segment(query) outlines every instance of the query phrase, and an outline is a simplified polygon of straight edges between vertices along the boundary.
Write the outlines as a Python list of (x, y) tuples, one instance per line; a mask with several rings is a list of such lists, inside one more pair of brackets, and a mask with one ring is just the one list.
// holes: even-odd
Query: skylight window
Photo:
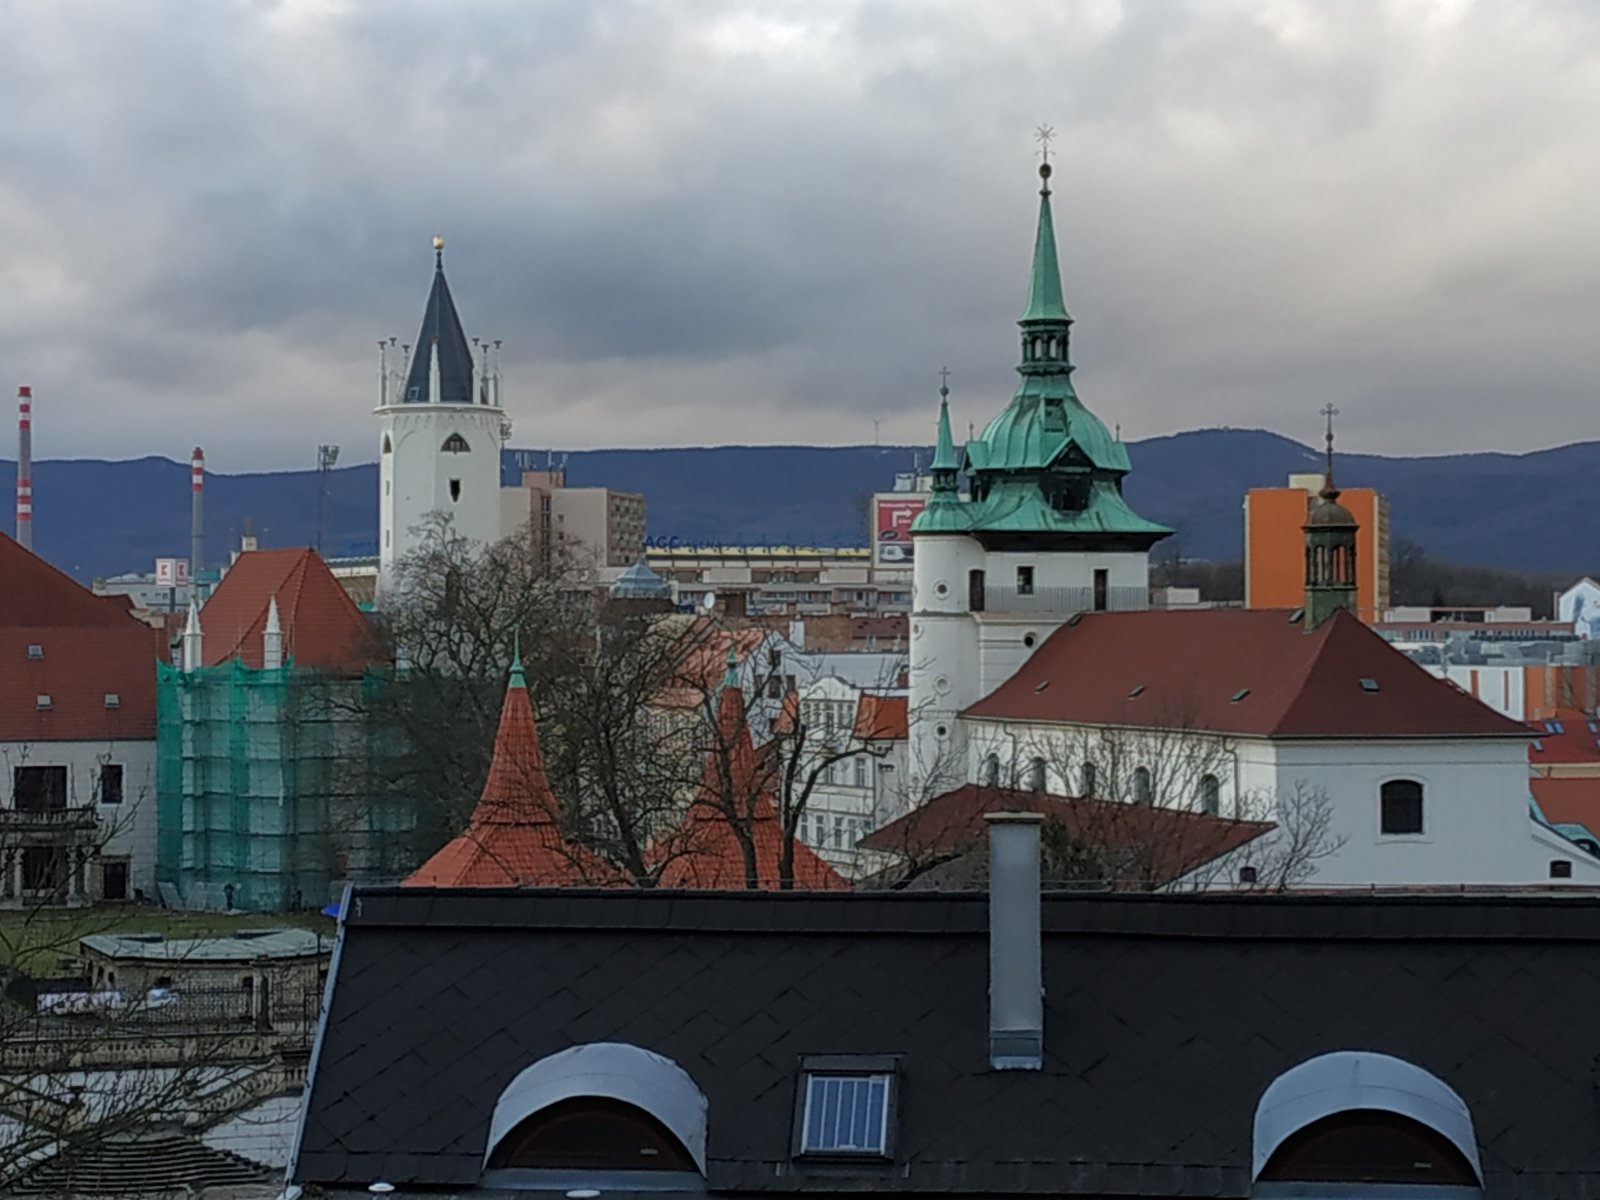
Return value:
[(1376, 680), (1369, 677), (1362, 677), (1359, 682), (1363, 691), (1370, 693), (1377, 693), (1380, 689)]
[(889, 1073), (851, 1073), (815, 1072), (806, 1074), (799, 1149), (801, 1154), (887, 1156), (890, 1106), (893, 1078)]
[(1145, 685), (1140, 684), (1133, 687), (1128, 694), (1130, 699), (1136, 697), (1145, 691)]
[(44, 659), (44, 649), (42, 644), (28, 644), (27, 649), (27, 656), (29, 660), (37, 661)]
[(1232, 695), (1230, 702), (1235, 703), (1242, 702), (1249, 694), (1250, 688), (1241, 688)]

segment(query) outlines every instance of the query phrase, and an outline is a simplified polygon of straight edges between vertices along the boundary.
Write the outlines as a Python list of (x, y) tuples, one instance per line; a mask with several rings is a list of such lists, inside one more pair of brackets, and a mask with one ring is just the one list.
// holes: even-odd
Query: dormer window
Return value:
[(454, 454), (470, 452), (470, 444), (458, 433), (451, 433), (445, 440), (441, 448), (442, 452)]
[(53, 707), (53, 703), (51, 695), (47, 694), (38, 694), (36, 697), (36, 710), (48, 710)]
[(795, 1154), (802, 1157), (892, 1158), (892, 1136), (894, 1124), (896, 1065), (892, 1056), (840, 1056), (814, 1056), (804, 1059), (796, 1123)]
[(27, 656), (30, 661), (38, 661), (44, 659), (44, 649), (42, 644), (33, 643), (27, 645)]

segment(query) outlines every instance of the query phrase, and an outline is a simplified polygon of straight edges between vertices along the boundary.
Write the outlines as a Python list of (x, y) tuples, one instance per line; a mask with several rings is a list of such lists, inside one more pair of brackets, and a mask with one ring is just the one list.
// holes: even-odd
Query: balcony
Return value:
[(1075, 613), (1102, 609), (1108, 611), (1137, 611), (1149, 608), (1149, 591), (1142, 587), (1112, 587), (1103, 590), (1103, 604), (1096, 606), (1096, 589), (1089, 587), (1040, 587), (1024, 590), (1013, 587), (989, 585), (983, 589), (983, 612), (997, 614), (1068, 616)]
[(14, 837), (19, 835), (54, 839), (77, 840), (70, 835), (94, 834), (100, 825), (96, 808), (92, 805), (49, 809), (0, 808), (0, 834)]

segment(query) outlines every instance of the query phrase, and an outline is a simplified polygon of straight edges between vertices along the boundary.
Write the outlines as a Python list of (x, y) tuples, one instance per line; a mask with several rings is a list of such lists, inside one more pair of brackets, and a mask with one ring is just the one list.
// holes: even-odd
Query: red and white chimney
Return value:
[(33, 515), (31, 469), (31, 386), (19, 386), (18, 395), (19, 430), (16, 491), (16, 540), (23, 548), (31, 550), (33, 545)]
[(191, 548), (190, 571), (191, 586), (198, 586), (197, 581), (203, 565), (203, 503), (204, 481), (204, 456), (202, 448), (196, 446), (193, 450), (191, 465)]

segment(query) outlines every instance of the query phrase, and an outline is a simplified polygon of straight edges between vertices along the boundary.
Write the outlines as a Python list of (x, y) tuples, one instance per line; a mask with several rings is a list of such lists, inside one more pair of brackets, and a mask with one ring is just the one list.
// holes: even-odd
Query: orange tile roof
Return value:
[(561, 808), (549, 783), (532, 709), (518, 666), (506, 693), (488, 777), (467, 829), (444, 846), (405, 881), (405, 886), (604, 886), (622, 882), (618, 872), (590, 850), (567, 839), (560, 828)]
[(1530, 733), (1529, 764), (1536, 770), (1542, 766), (1560, 764), (1565, 765), (1590, 763), (1600, 765), (1600, 721), (1579, 711), (1559, 710), (1549, 719), (1528, 722)]
[(902, 740), (908, 738), (908, 699), (905, 695), (896, 696), (863, 692), (860, 698), (853, 734), (855, 738), (863, 740)]
[(1530, 780), (1531, 791), (1546, 821), (1552, 824), (1579, 824), (1600, 836), (1600, 777), (1565, 776), (1561, 777), (1538, 777)]
[[(658, 887), (741, 890), (750, 886), (749, 865), (740, 833), (747, 832), (753, 850), (756, 886), (767, 891), (779, 889), (785, 834), (770, 790), (776, 764), (771, 755), (755, 752), (745, 715), (742, 693), (734, 686), (724, 686), (719, 693), (717, 731), (721, 744), (707, 753), (699, 793), (680, 828), (652, 848), (651, 863), (661, 865)], [(848, 890), (849, 884), (805, 843), (793, 838), (793, 885), (800, 890)]]
[(357, 670), (371, 662), (371, 629), (365, 617), (314, 549), (303, 547), (248, 551), (235, 560), (200, 612), (205, 665), (212, 666), (239, 659), (252, 668), (262, 666), (262, 637), (271, 600), (277, 597), (285, 658), (299, 666), (339, 670)]
[(741, 662), (770, 636), (767, 631), (757, 627), (746, 627), (731, 631), (714, 627), (704, 620), (696, 620), (682, 635), (684, 651), (673, 681), (656, 696), (655, 705), (662, 708), (691, 709), (700, 706), (717, 690), (725, 673), (727, 653), (731, 642), (736, 659)]
[[(6, 536), (0, 535), (0, 682), (0, 742), (82, 741), (104, 743), (155, 737), (156, 663), (167, 658), (164, 633), (132, 616), (121, 599), (97, 596)], [(108, 693), (117, 696), (114, 708), (105, 705)], [(49, 708), (39, 707), (40, 696), (49, 696)], [(41, 657), (30, 657), (32, 646), (38, 646)]]

